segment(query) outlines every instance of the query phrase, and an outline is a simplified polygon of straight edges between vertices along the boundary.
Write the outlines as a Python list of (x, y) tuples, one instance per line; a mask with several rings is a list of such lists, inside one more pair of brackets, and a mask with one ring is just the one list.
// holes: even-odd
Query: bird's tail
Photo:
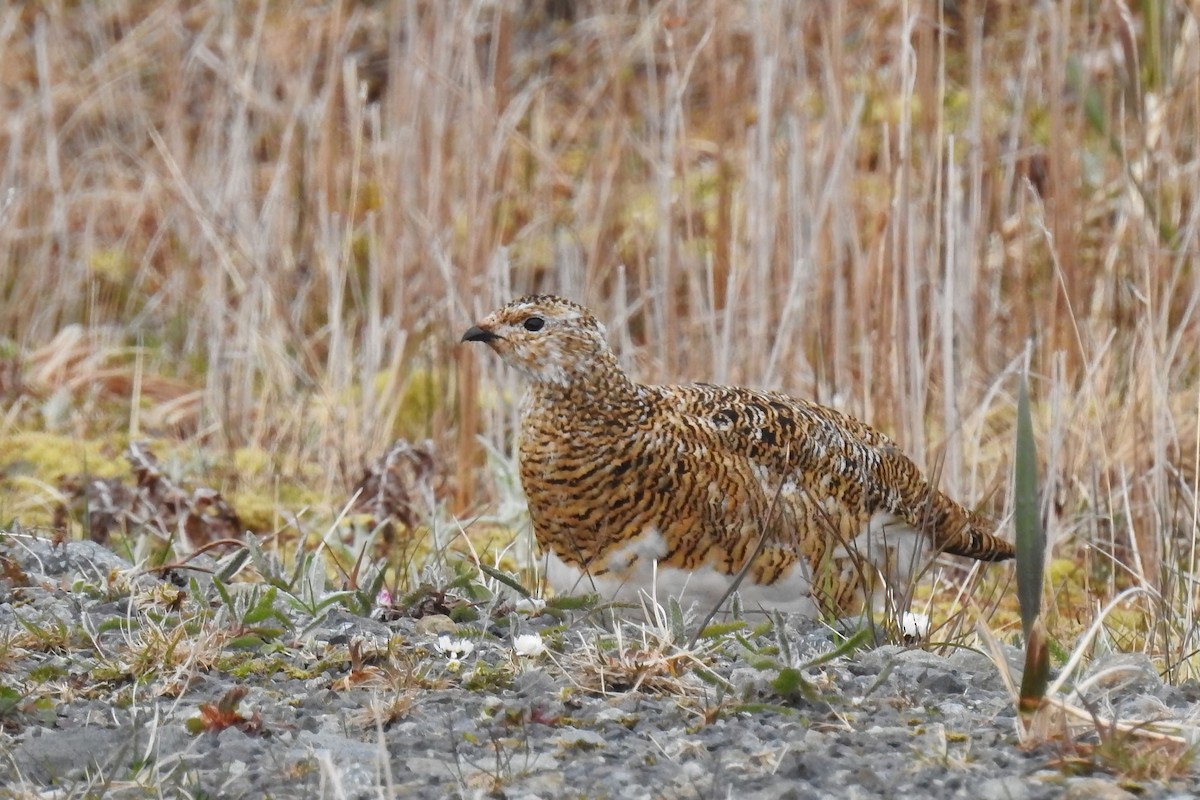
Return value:
[(1002, 561), (1015, 557), (1013, 545), (996, 535), (996, 523), (986, 516), (970, 511), (927, 482), (915, 464), (901, 454), (890, 452), (881, 461), (881, 483), (895, 487), (886, 504), (893, 513), (898, 514), (915, 530), (927, 536), (936, 551), (983, 561)]
[(942, 515), (932, 526), (936, 545), (941, 552), (988, 562), (1008, 560), (1015, 556), (1015, 550), (1012, 544), (996, 535), (996, 523), (987, 516), (966, 510), (943, 495), (939, 499), (954, 506), (953, 511)]

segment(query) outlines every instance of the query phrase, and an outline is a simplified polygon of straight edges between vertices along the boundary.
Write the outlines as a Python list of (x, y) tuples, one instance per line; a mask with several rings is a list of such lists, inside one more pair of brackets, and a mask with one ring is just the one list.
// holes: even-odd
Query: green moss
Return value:
[(418, 440), (428, 433), (434, 414), (440, 409), (445, 407), (449, 393), (449, 376), (444, 370), (417, 369), (409, 374), (402, 390), (402, 395), (394, 425), (395, 436)]
[(309, 680), (319, 677), (328, 673), (337, 674), (344, 670), (348, 662), (343, 651), (337, 655), (322, 658), (303, 670), (290, 664), (285, 671), (292, 677)]
[(126, 443), (119, 435), (107, 440), (84, 440), (61, 434), (38, 431), (28, 431), (0, 436), (0, 493), (0, 515), (17, 519), (30, 527), (48, 527), (54, 522), (56, 509), (64, 496), (57, 488), (64, 477), (75, 475), (106, 478), (128, 475), (129, 469), (121, 455)]
[(106, 683), (119, 683), (123, 682), (131, 677), (128, 669), (115, 662), (105, 662), (97, 666), (89, 672), (89, 677), (93, 682)]
[(744, 620), (730, 620), (732, 621), (710, 624), (700, 631), (699, 637), (704, 639), (719, 638), (723, 638), (729, 634), (746, 628), (748, 623)]
[(285, 670), (287, 663), (281, 659), (253, 658), (224, 670), (234, 677), (240, 679), (245, 679), (253, 677), (266, 677)]
[(1074, 560), (1063, 558), (1054, 558), (1047, 566), (1047, 577), (1051, 587), (1064, 587), (1071, 584), (1077, 584), (1077, 588), (1082, 589), (1082, 567)]
[[(547, 269), (554, 263), (555, 255), (555, 241), (552, 233), (536, 234), (524, 236), (514, 241), (511, 247), (510, 256), (512, 263), (530, 270), (542, 270)], [(587, 231), (581, 231), (581, 239), (587, 237)]]
[(124, 687), (113, 697), (112, 702), (115, 707), (121, 709), (125, 709), (131, 707), (134, 702), (134, 691), (132, 687)]
[(47, 482), (55, 481), (63, 475), (84, 474), (96, 477), (113, 477), (129, 475), (128, 465), (121, 455), (128, 442), (121, 436), (110, 440), (82, 440), (75, 437), (49, 432), (22, 432), (7, 436), (0, 436), (0, 451), (9, 454), (9, 458), (0, 464), (0, 468), (6, 475), (15, 469), (20, 474), (28, 474)]
[(28, 679), (35, 683), (44, 683), (65, 677), (68, 673), (66, 669), (60, 665), (56, 664), (44, 663), (30, 670), (28, 674)]
[(111, 617), (102, 621), (97, 630), (101, 633), (114, 630), (121, 631), (130, 630), (139, 627), (138, 621), (131, 617)]
[(234, 470), (240, 475), (257, 475), (269, 472), (273, 469), (275, 460), (273, 454), (256, 447), (242, 447), (235, 450), (232, 457)]
[(110, 249), (98, 249), (90, 253), (87, 262), (89, 273), (93, 276), (114, 285), (124, 284), (136, 273), (137, 263), (128, 253), (122, 250)]
[(492, 666), (483, 661), (479, 661), (474, 669), (464, 682), (464, 687), (472, 691), (500, 691), (508, 688), (512, 685), (513, 674), (510, 668), (505, 665)]
[(299, 667), (290, 661), (282, 660), (278, 663), (278, 669), (290, 678), (300, 680), (310, 680), (320, 675), (322, 671), (315, 671)]
[[(282, 511), (306, 508), (322, 508), (325, 504), (324, 495), (298, 481), (312, 480), (315, 485), (320, 474), (302, 474), (299, 479), (291, 477), (297, 469), (304, 473), (307, 465), (282, 464), (278, 454), (255, 447), (242, 447), (234, 451), (227, 479), (234, 483), (239, 489), (226, 492), (226, 499), (238, 514), (245, 527), (256, 532), (273, 531), (281, 524)], [(281, 474), (290, 477), (280, 479)]]
[(248, 491), (233, 493), (228, 497), (228, 501), (237, 513), (243, 527), (251, 531), (262, 533), (274, 530), (281, 520), (280, 509), (279, 505), (271, 499), (258, 493)]
[[(257, 658), (253, 653), (234, 651), (224, 653), (214, 661), (213, 668), (220, 672), (235, 675), (243, 670), (244, 665), (252, 662)], [(251, 670), (248, 674), (258, 674)]]

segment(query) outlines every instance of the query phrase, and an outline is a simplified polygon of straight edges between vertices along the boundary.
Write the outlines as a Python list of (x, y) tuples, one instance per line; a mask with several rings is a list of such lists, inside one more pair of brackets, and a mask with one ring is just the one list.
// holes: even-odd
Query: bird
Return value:
[(530, 295), (513, 300), (468, 328), (460, 341), (484, 344), (528, 381), (518, 432), (518, 471), (549, 586), (556, 592), (595, 592), (608, 601), (724, 603), (736, 578), (742, 608), (834, 619), (878, 604), (942, 553), (988, 562), (1013, 558), (1014, 550), (987, 516), (969, 510), (936, 488), (891, 439), (871, 426), (830, 407), (776, 392), (707, 384), (657, 385), (638, 383), (623, 369), (607, 341), (605, 328), (586, 307), (555, 295)]

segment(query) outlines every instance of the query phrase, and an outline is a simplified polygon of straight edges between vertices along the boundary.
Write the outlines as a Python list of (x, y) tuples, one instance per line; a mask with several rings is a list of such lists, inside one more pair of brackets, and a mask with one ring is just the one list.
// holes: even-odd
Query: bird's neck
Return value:
[(578, 371), (562, 371), (559, 380), (544, 380), (533, 383), (531, 390), (533, 397), (543, 402), (566, 403), (577, 408), (600, 404), (607, 406), (618, 406), (625, 403), (636, 401), (639, 395), (639, 388), (622, 369), (615, 355), (606, 350), (589, 360), (585, 368)]

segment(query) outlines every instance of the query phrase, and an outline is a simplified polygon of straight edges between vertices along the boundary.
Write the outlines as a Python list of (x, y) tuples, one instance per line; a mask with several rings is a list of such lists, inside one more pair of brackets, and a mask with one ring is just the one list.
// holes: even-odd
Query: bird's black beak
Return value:
[(477, 326), (471, 326), (464, 334), (461, 340), (463, 343), (468, 341), (488, 343), (503, 338), (489, 330), (485, 330)]

